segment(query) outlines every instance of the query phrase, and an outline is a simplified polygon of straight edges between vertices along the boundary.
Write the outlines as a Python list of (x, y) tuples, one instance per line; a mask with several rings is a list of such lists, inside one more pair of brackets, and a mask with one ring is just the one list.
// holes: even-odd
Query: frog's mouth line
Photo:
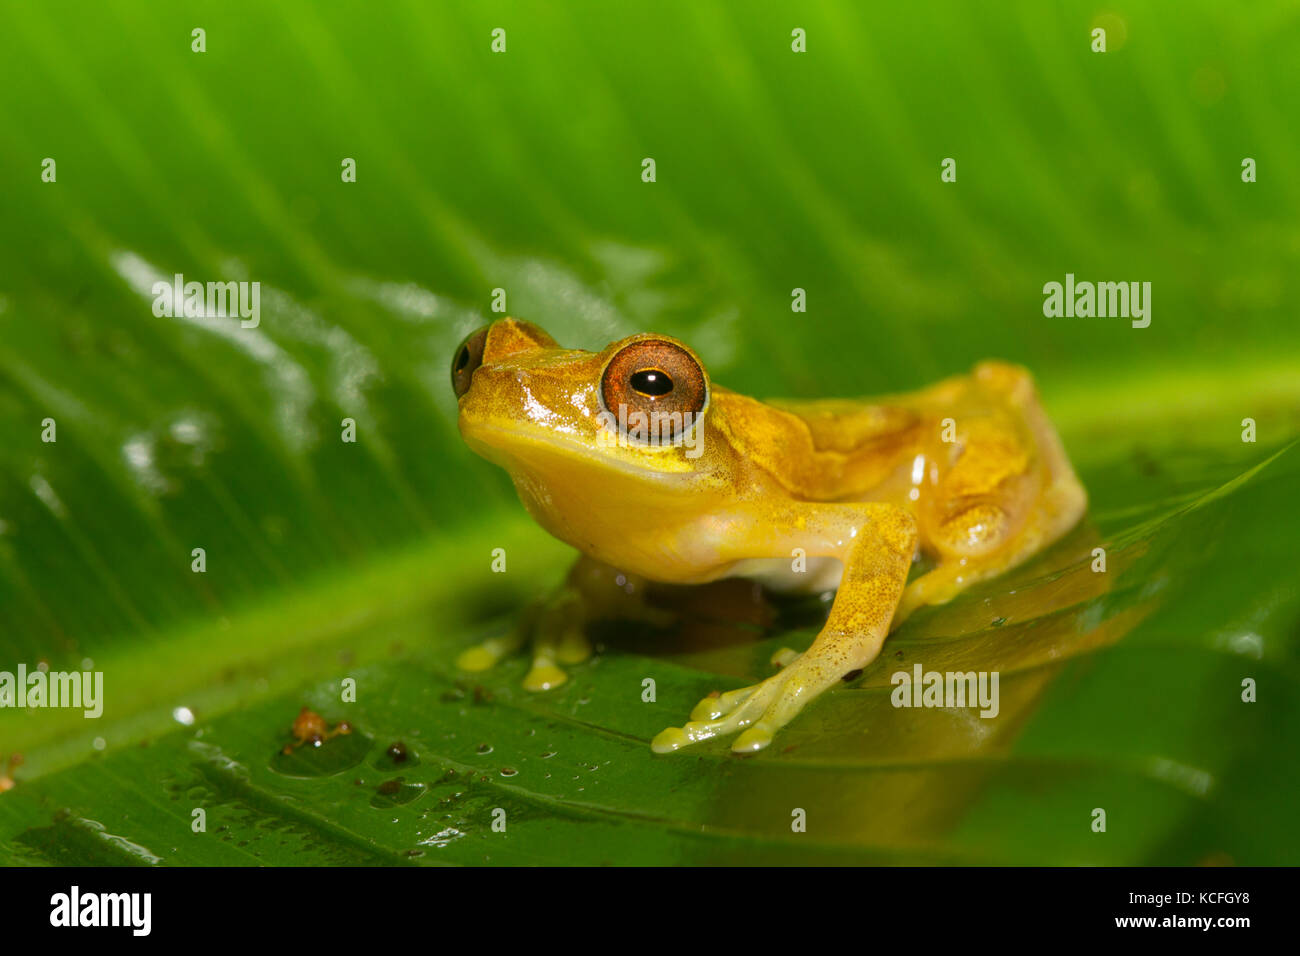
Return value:
[[(637, 455), (654, 456), (645, 463), (625, 457), (630, 446), (612, 446), (596, 452), (585, 442), (556, 431), (547, 431), (541, 436), (534, 429), (480, 424), (465, 425), (462, 421), (460, 428), (462, 436), (471, 449), (485, 458), (507, 469), (511, 463), (518, 462), (526, 467), (540, 459), (543, 468), (547, 458), (589, 463), (599, 469), (645, 480), (666, 481), (685, 481), (698, 475), (693, 463), (684, 457), (681, 446), (631, 446)], [(519, 454), (516, 450), (535, 451), (538, 455)]]

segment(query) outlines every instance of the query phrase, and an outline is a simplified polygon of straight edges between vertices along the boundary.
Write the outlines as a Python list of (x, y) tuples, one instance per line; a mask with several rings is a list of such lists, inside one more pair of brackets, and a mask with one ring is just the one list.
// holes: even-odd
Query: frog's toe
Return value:
[[(782, 675), (777, 675), (761, 683), (719, 694), (715, 693), (702, 699), (691, 712), (690, 721), (710, 721), (722, 718), (750, 699), (756, 691), (770, 684), (780, 684)], [(772, 656), (772, 663), (784, 668), (798, 660), (803, 655), (788, 648), (783, 648)]]
[(719, 694), (712, 694), (700, 700), (690, 714), (690, 721), (711, 721), (719, 719), (732, 711), (751, 696), (759, 685), (754, 685)]
[(763, 749), (771, 743), (773, 738), (773, 729), (763, 721), (760, 720), (739, 735), (733, 743), (731, 749), (735, 753), (752, 753)]
[(793, 720), (806, 704), (825, 690), (830, 682), (823, 678), (818, 668), (794, 664), (772, 679), (777, 685), (777, 691), (768, 697), (759, 716), (751, 722), (751, 726), (734, 741), (732, 751), (738, 753), (753, 753), (765, 748), (771, 743), (775, 732)]
[(585, 633), (579, 598), (571, 591), (567, 590), (558, 596), (535, 602), (526, 609), (511, 632), (490, 638), (460, 653), (456, 661), (457, 667), (469, 671), (485, 671), (517, 652), (527, 643), (531, 643), (532, 665), (522, 682), (526, 690), (545, 691), (558, 687), (567, 681), (567, 675), (560, 665), (581, 663), (592, 655), (593, 647)]
[(659, 733), (651, 742), (651, 749), (658, 753), (669, 753), (691, 744), (749, 727), (765, 710), (781, 687), (776, 676), (759, 684), (703, 699), (692, 712), (692, 719), (682, 727), (670, 727)]
[(557, 663), (576, 664), (587, 660), (593, 652), (591, 643), (586, 636), (580, 598), (571, 590), (566, 590), (560, 595), (549, 600), (540, 612), (532, 637), (533, 665), (525, 679), (524, 686), (530, 690), (549, 690), (567, 681), (567, 676)]
[(653, 739), (651, 745), (654, 752), (667, 753), (712, 737), (740, 731), (731, 748), (734, 753), (754, 753), (770, 745), (775, 733), (793, 719), (809, 701), (817, 696), (834, 682), (824, 676), (835, 671), (819, 667), (804, 656), (788, 665), (779, 673), (759, 684), (703, 699), (693, 712), (691, 720), (682, 727), (667, 728)]
[(564, 631), (559, 640), (556, 650), (556, 657), (561, 663), (570, 664), (582, 663), (591, 657), (593, 650), (592, 644), (581, 628), (573, 627)]
[(460, 653), (456, 661), (456, 666), (462, 670), (473, 671), (483, 671), (491, 669), (505, 657), (516, 651), (522, 642), (516, 635), (491, 638)]
[(801, 657), (801, 654), (788, 647), (783, 647), (774, 652), (770, 659), (770, 663), (774, 666), (783, 668), (793, 663)]
[(498, 659), (488, 651), (480, 646), (475, 646), (464, 651), (456, 658), (456, 666), (462, 670), (473, 671), (485, 671), (494, 666)]
[(526, 690), (537, 692), (553, 689), (565, 683), (568, 678), (566, 672), (548, 658), (535, 658), (532, 666), (523, 681), (523, 685)]

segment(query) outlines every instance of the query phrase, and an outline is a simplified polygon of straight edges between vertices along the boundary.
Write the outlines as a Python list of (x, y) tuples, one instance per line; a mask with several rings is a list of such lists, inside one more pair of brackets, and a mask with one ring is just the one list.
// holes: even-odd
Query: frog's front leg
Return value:
[(593, 649), (585, 631), (590, 622), (606, 618), (659, 620), (655, 610), (644, 604), (646, 585), (643, 579), (622, 572), (584, 555), (577, 560), (564, 581), (553, 593), (531, 604), (509, 634), (489, 639), (461, 653), (455, 662), (462, 670), (487, 671), (531, 640), (532, 665), (522, 682), (526, 690), (542, 691), (561, 686), (568, 678), (561, 666), (580, 663), (590, 657)]
[(723, 734), (744, 730), (731, 746), (734, 752), (753, 752), (768, 746), (775, 731), (790, 721), (809, 702), (848, 673), (866, 666), (877, 656), (888, 632), (917, 549), (918, 533), (914, 516), (903, 508), (886, 504), (825, 504), (794, 502), (782, 507), (776, 514), (755, 515), (748, 557), (788, 557), (793, 548), (802, 548), (808, 556), (839, 558), (844, 570), (828, 620), (810, 647), (777, 674), (757, 684), (700, 701), (686, 726), (668, 728), (655, 737), (651, 747), (661, 754)]
[(579, 663), (589, 658), (592, 648), (585, 635), (585, 617), (580, 596), (567, 582), (553, 593), (532, 603), (527, 607), (510, 633), (489, 639), (462, 652), (457, 659), (457, 667), (469, 671), (489, 670), (503, 659), (514, 654), (531, 639), (532, 666), (524, 678), (523, 685), (527, 690), (540, 691), (556, 688), (567, 680), (567, 673), (558, 665)]

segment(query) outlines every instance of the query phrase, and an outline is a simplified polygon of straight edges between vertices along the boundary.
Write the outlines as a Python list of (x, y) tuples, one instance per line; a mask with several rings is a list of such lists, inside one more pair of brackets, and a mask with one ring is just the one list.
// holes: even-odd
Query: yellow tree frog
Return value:
[[(732, 576), (748, 577), (775, 591), (836, 592), (826, 623), (809, 647), (766, 681), (702, 699), (684, 726), (665, 729), (651, 743), (660, 753), (733, 732), (733, 752), (760, 751), (809, 701), (876, 658), (889, 632), (920, 606), (946, 602), (965, 587), (1013, 567), (1051, 544), (1077, 524), (1087, 500), (1025, 369), (993, 360), (916, 392), (877, 400), (759, 401), (713, 383), (698, 356), (684, 343), (657, 333), (632, 335), (596, 352), (566, 349), (535, 325), (506, 317), (472, 333), (455, 353), (451, 369), (462, 435), (472, 449), (507, 470), (525, 507), (543, 528), (583, 553), (561, 588), (530, 615), (533, 661), (524, 686), (543, 691), (565, 681), (561, 665), (579, 662), (591, 653), (584, 624), (605, 617), (655, 613), (642, 603), (647, 583), (701, 584)], [(457, 663), (466, 670), (485, 670), (522, 643), (523, 635), (493, 639), (463, 653)], [(907, 579), (923, 556), (931, 570)]]

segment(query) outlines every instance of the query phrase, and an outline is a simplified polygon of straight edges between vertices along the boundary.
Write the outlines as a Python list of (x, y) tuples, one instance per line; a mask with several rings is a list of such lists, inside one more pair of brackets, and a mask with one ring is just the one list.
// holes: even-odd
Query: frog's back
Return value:
[(924, 429), (924, 415), (904, 406), (845, 400), (789, 401), (762, 402), (722, 389), (715, 389), (715, 399), (722, 414), (717, 420), (739, 459), (768, 473), (793, 499), (829, 501), (868, 500), (873, 490), (895, 482), (899, 474), (909, 466)]
[(805, 401), (776, 400), (768, 403), (775, 408), (793, 415), (806, 425), (814, 447), (818, 451), (834, 452), (845, 455), (887, 456), (891, 450), (914, 443), (921, 418), (915, 410), (898, 405), (874, 403), (866, 400), (830, 399)]

